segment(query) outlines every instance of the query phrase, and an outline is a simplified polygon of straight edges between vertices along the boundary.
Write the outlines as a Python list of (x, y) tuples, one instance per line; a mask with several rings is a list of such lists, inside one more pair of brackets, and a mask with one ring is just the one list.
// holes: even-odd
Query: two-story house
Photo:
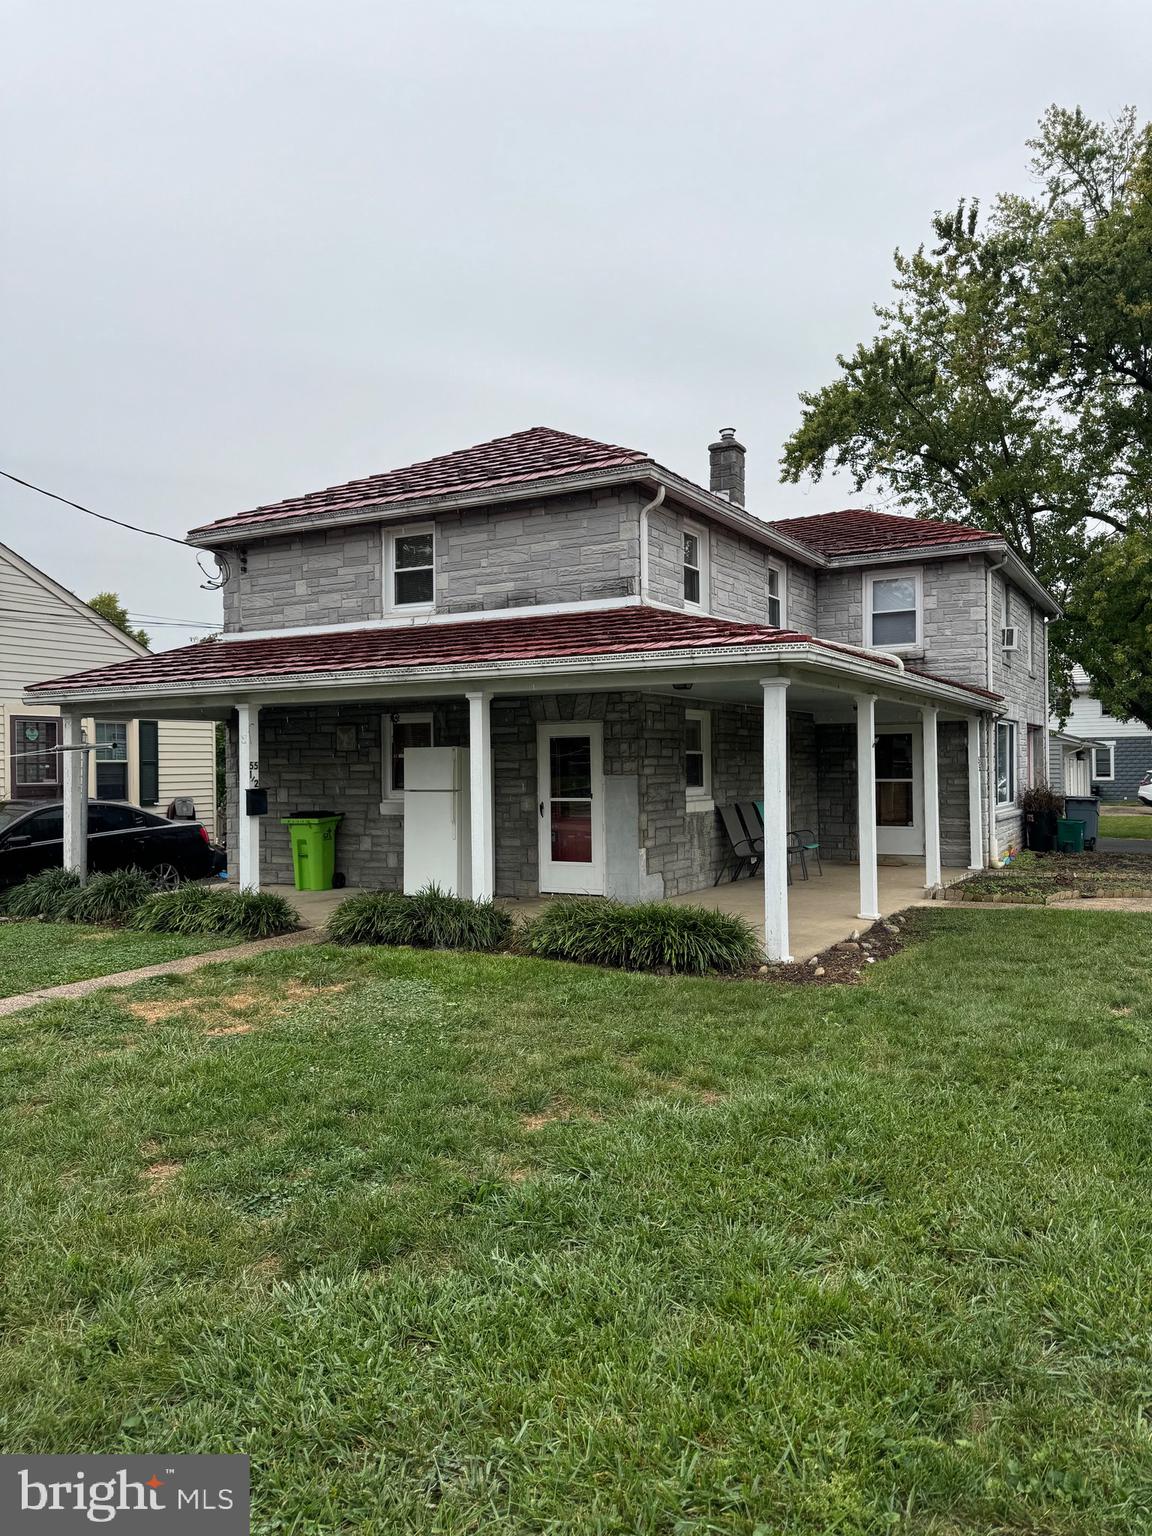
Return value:
[(310, 808), (343, 812), (337, 863), (350, 886), (398, 888), (422, 857), (405, 828), (416, 791), (406, 772), (429, 746), (467, 749), (466, 797), (445, 800), (445, 815), (466, 817), (472, 893), (508, 897), (579, 891), (639, 900), (710, 888), (729, 850), (716, 808), (744, 799), (763, 802), (765, 944), (772, 958), (789, 954), (788, 830), (816, 829), (826, 858), (859, 865), (858, 914), (877, 916), (881, 875), (890, 861), (922, 861), (926, 888), (939, 886), (945, 866), (982, 867), (1019, 842), (1018, 790), (1042, 772), (1046, 684), (1045, 620), (1053, 600), (998, 536), (947, 524), (855, 511), (768, 522), (744, 508), (744, 448), (728, 428), (711, 447), (708, 490), (635, 451), (539, 427), (409, 467), (243, 512), (192, 530), (189, 542), (215, 555), (223, 582), (225, 629), (222, 641), (55, 680), (32, 691), (76, 717), (95, 706), (140, 714), (201, 712), (230, 724), (232, 855), (244, 886), (292, 879), (285, 814)]

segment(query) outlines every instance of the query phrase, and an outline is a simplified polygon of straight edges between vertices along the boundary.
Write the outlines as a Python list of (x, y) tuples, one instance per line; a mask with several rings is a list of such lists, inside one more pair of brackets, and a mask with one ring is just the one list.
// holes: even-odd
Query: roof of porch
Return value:
[(371, 681), (376, 678), (460, 675), (529, 674), (546, 664), (637, 662), (654, 666), (674, 662), (766, 662), (815, 655), (832, 664), (838, 658), (893, 682), (903, 677), (956, 690), (986, 704), (1001, 697), (982, 688), (903, 667), (898, 658), (788, 630), (633, 604), (609, 609), (544, 613), (530, 616), (474, 618), (303, 633), (288, 632), (266, 639), (227, 638), (210, 644), (200, 643), (30, 685), (26, 693), (66, 702), (119, 695), (176, 693), (299, 683)]

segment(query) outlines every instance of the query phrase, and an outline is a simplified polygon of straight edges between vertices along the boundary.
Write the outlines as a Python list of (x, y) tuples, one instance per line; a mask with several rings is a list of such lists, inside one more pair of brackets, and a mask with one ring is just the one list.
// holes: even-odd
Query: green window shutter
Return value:
[(159, 757), (158, 722), (153, 720), (140, 720), (138, 724), (140, 801), (143, 806), (154, 805), (159, 802)]

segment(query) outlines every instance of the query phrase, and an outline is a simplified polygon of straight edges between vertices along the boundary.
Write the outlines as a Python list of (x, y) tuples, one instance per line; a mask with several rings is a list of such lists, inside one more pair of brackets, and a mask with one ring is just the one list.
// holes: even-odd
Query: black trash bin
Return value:
[(1094, 850), (1099, 832), (1099, 815), (1100, 799), (1095, 796), (1066, 796), (1066, 807), (1065, 814), (1067, 818), (1085, 822), (1084, 846), (1087, 851)]

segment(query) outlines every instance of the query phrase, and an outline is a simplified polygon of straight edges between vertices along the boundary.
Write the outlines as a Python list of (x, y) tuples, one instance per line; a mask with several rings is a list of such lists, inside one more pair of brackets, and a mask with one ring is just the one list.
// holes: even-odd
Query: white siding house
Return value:
[[(58, 739), (58, 706), (24, 702), (25, 687), (67, 672), (125, 661), (148, 654), (141, 646), (7, 546), (0, 544), (0, 793), (0, 800), (53, 799), (61, 794), (62, 772), (59, 756), (38, 749), (54, 747)], [(90, 794), (154, 807), (161, 815), (175, 796), (192, 797), (198, 817), (213, 829), (216, 823), (215, 735), (213, 722), (192, 720), (123, 720), (90, 718), (84, 723), (89, 738), (105, 749), (92, 754)]]
[[(1072, 673), (1075, 694), (1066, 727), (1068, 734), (1094, 743), (1087, 756), (1090, 781), (1104, 801), (1133, 801), (1144, 774), (1152, 770), (1152, 732), (1138, 720), (1121, 721), (1105, 713), (1098, 699), (1092, 694), (1090, 681), (1085, 672), (1077, 666)], [(1062, 753), (1053, 749), (1053, 778), (1057, 779)]]

